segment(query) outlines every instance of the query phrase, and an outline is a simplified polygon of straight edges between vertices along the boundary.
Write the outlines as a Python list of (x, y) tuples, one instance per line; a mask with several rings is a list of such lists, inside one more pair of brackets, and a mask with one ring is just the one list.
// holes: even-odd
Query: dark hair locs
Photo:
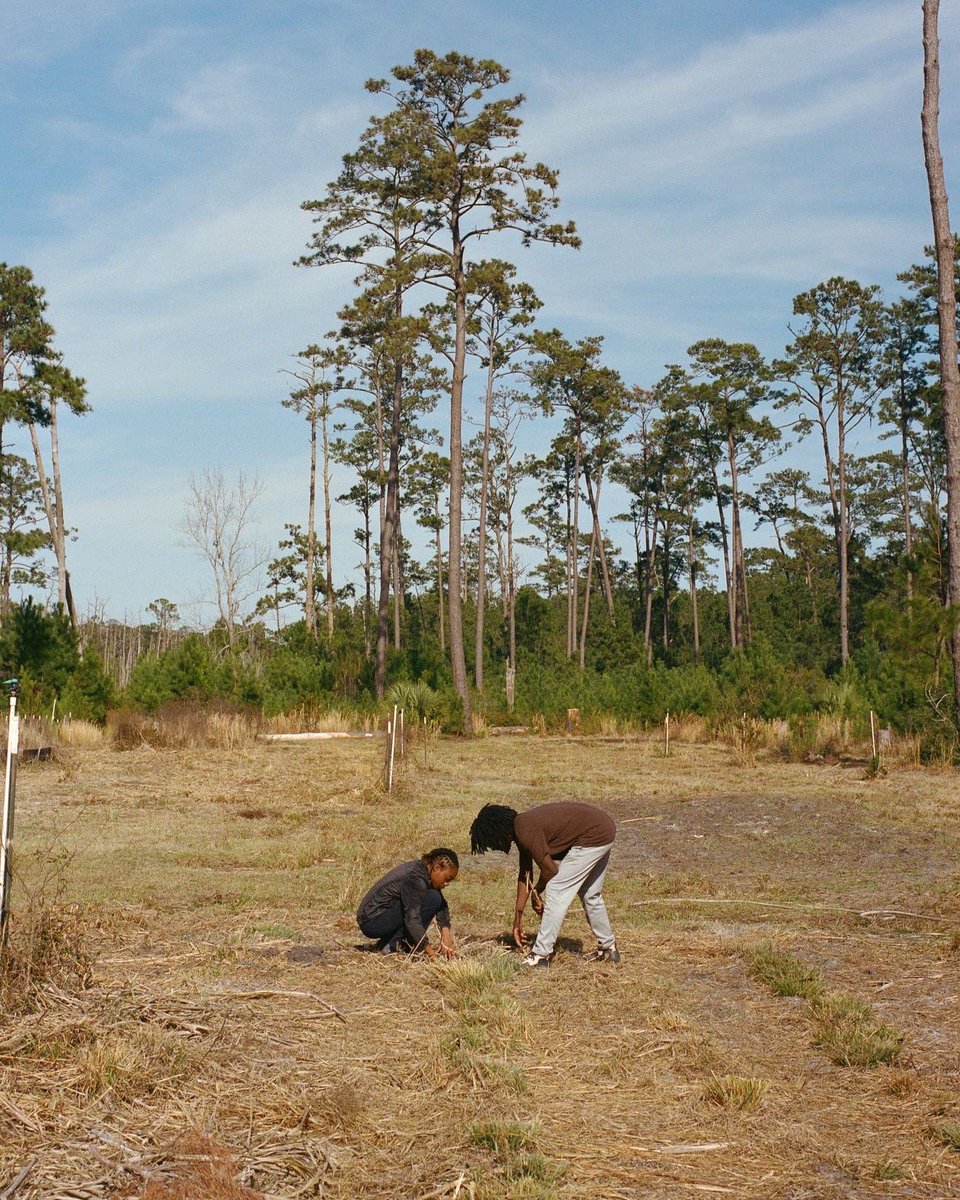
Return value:
[(518, 814), (516, 810), (507, 806), (495, 804), (486, 804), (480, 811), (471, 826), (471, 849), (473, 854), (484, 853), (491, 849), (508, 853), (513, 843), (514, 833), (514, 823)]
[(452, 849), (444, 847), (438, 847), (428, 852), (421, 857), (427, 866), (444, 866), (449, 865), (459, 870), (459, 861), (457, 853)]

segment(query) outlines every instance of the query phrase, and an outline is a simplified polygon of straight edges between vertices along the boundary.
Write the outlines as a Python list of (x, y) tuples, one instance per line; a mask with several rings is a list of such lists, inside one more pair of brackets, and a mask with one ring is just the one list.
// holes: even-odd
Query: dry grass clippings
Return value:
[(262, 1200), (262, 1193), (237, 1183), (239, 1167), (233, 1154), (225, 1147), (204, 1134), (192, 1132), (181, 1137), (171, 1151), (170, 1158), (175, 1177), (169, 1180), (149, 1180), (143, 1189), (142, 1200)]
[[(28, 1002), (0, 1014), (0, 1193), (33, 1161), (22, 1197), (138, 1195), (147, 1182), (172, 1197), (319, 1194), (369, 1200), (389, 1195), (484, 1200), (539, 1200), (576, 1196), (721, 1188), (746, 1200), (824, 1189), (823, 1163), (866, 1198), (887, 1194), (898, 1168), (927, 1195), (944, 1195), (957, 1161), (942, 1133), (955, 1123), (952, 1077), (960, 1031), (951, 999), (960, 984), (949, 932), (960, 928), (956, 778), (909, 771), (865, 785), (853, 771), (781, 761), (759, 749), (749, 774), (730, 762), (730, 745), (684, 743), (668, 758), (652, 752), (654, 738), (602, 744), (556, 736), (434, 740), (428, 765), (408, 754), (395, 794), (372, 799), (383, 743), (337, 740), (281, 747), (256, 740), (224, 750), (202, 745), (77, 748), (75, 773), (39, 765), (21, 777), (17, 859), (26, 892), (46, 869), (33, 850), (60, 838), (64, 891), (43, 906), (76, 921), (80, 969), (70, 967), (69, 936), (37, 928)], [(621, 825), (606, 897), (625, 959), (618, 972), (599, 970), (581, 956), (592, 941), (579, 909), (570, 909), (550, 977), (530, 979), (498, 938), (509, 930), (517, 858), (463, 856), (460, 878), (447, 894), (462, 958), (441, 966), (362, 952), (352, 912), (371, 880), (438, 843), (461, 848), (478, 805), (492, 799), (519, 807), (573, 795), (608, 807)], [(185, 1128), (211, 1140), (200, 1163), (175, 1156)], [(849, 916), (882, 907), (933, 915), (937, 923)], [(106, 1124), (128, 1149), (102, 1141), (94, 1156), (88, 1131)], [(25, 927), (24, 892), (16, 891), (10, 943)], [(903, 1045), (923, 1047), (914, 1070)], [(666, 903), (682, 896), (724, 904)]]

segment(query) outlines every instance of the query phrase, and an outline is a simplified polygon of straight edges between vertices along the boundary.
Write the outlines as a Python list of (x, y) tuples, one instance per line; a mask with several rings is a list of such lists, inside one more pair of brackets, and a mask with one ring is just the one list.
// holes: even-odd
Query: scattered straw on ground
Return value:
[[(27, 930), (26, 906), (69, 905), (93, 968), (56, 974), (55, 935), (21, 1005), (0, 1017), (0, 1197), (57, 1200), (307, 1197), (442, 1200), (731, 1196), (752, 1199), (960, 1196), (959, 1156), (948, 1135), (960, 1120), (960, 920), (956, 777), (905, 771), (869, 781), (840, 767), (734, 763), (727, 747), (680, 746), (665, 760), (655, 743), (604, 744), (522, 737), (471, 743), (437, 741), (411, 749), (392, 798), (377, 791), (382, 745), (251, 746), (238, 751), (77, 750), (69, 765), (37, 765), (21, 774), (14, 940)], [(352, 921), (356, 901), (378, 872), (437, 843), (465, 849), (469, 821), (481, 803), (496, 798), (521, 806), (572, 795), (602, 803), (618, 816), (621, 834), (606, 893), (625, 961), (619, 970), (586, 962), (590, 938), (581, 914), (570, 912), (553, 969), (527, 977), (502, 936), (510, 921), (515, 860), (464, 857), (460, 879), (448, 893), (463, 956), (448, 968), (369, 952)], [(771, 945), (904, 1039), (895, 1061), (867, 1069), (837, 1065), (818, 1043), (817, 1015), (805, 995), (779, 996), (750, 970), (752, 952)]]

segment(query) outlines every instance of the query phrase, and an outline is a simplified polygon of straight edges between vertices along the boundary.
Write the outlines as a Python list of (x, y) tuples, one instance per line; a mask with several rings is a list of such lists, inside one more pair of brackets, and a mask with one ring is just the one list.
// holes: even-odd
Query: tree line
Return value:
[[(363, 556), (365, 653), (375, 656), (374, 691), (383, 695), (390, 637), (399, 649), (405, 599), (414, 578), (435, 595), (435, 631), (469, 724), (472, 688), (483, 691), (488, 597), (497, 589), (503, 613), (507, 687), (517, 671), (516, 628), (522, 547), (537, 553), (527, 577), (564, 611), (564, 656), (585, 669), (598, 604), (608, 625), (624, 620), (641, 631), (644, 660), (703, 662), (702, 596), (718, 561), (730, 651), (747, 649), (760, 626), (787, 621), (791, 640), (822, 647), (818, 661), (826, 672), (845, 667), (868, 633), (895, 627), (902, 642), (921, 630), (934, 690), (949, 682), (952, 628), (946, 530), (947, 456), (938, 362), (937, 269), (932, 257), (900, 274), (904, 295), (886, 304), (878, 287), (835, 276), (796, 296), (784, 353), (768, 362), (755, 345), (705, 337), (650, 387), (631, 386), (604, 359), (601, 335), (577, 339), (536, 325), (541, 302), (505, 257), (478, 258), (480, 245), (580, 245), (573, 222), (556, 222), (558, 175), (519, 150), (521, 96), (499, 96), (510, 74), (496, 62), (422, 50), (387, 80), (369, 80), (366, 89), (391, 101), (387, 115), (373, 117), (322, 198), (304, 203), (316, 226), (302, 266), (354, 265), (356, 294), (339, 310), (340, 328), (299, 356), (290, 406), (308, 418), (311, 440), (310, 511), (306, 531), (291, 526), (287, 555), (271, 565), (287, 602), (301, 594), (307, 630), (316, 634), (318, 605), (326, 612), (326, 638), (333, 639), (336, 607), (330, 529), (331, 462), (353, 469), (357, 483), (336, 500), (356, 505)], [(464, 379), (471, 359), (482, 381), (480, 432), (464, 444)], [(433, 564), (415, 563), (403, 530), (413, 520), (433, 537)], [(561, 425), (541, 454), (525, 452), (540, 417), (559, 416)], [(818, 448), (817, 472), (782, 464), (797, 442)], [(450, 409), (443, 455), (427, 422), (442, 397)], [(318, 429), (324, 490), (324, 537), (314, 530)], [(611, 522), (623, 522), (633, 545), (629, 569), (610, 537)], [(768, 533), (769, 548), (749, 549), (749, 519)], [(516, 512), (522, 481), (534, 481), (538, 499)], [(613, 487), (628, 500), (624, 513), (602, 507)], [(467, 672), (465, 612), (473, 621), (472, 673)], [(768, 593), (764, 620), (757, 621), (754, 592)], [(322, 588), (313, 583), (319, 561), (326, 563)]]
[[(321, 693), (382, 696), (391, 680), (420, 677), (452, 691), (467, 729), (474, 706), (534, 704), (528, 681), (550, 671), (574, 699), (586, 676), (633, 669), (722, 672), (738, 659), (773, 663), (798, 705), (814, 705), (831, 677), (871, 676), (893, 711), (957, 716), (951, 648), (957, 629), (949, 551), (950, 449), (941, 373), (943, 287), (934, 252), (899, 275), (903, 294), (887, 303), (876, 286), (835, 276), (795, 296), (783, 354), (767, 360), (753, 344), (703, 337), (649, 386), (630, 383), (605, 359), (601, 334), (576, 338), (538, 323), (542, 302), (505, 253), (538, 242), (569, 250), (580, 246), (574, 222), (558, 220), (558, 174), (520, 150), (522, 95), (503, 95), (510, 73), (496, 62), (420, 49), (411, 64), (365, 86), (384, 103), (319, 199), (303, 202), (315, 228), (298, 266), (352, 269), (353, 289), (338, 313), (338, 327), (295, 355), (286, 407), (307, 423), (310, 452), (305, 524), (291, 522), (268, 571), (269, 587), (247, 612), (255, 566), (245, 540), (260, 483), (211, 472), (192, 485), (184, 529), (209, 559), (220, 615), (208, 647), (240, 664), (224, 686), (256, 698), (266, 663), (274, 658)], [(10, 610), (10, 583), (29, 582), (39, 548), (55, 551), (59, 600), (76, 627), (66, 568), (56, 437), (57, 402), (85, 411), (84, 384), (64, 369), (43, 316), (44, 298), (26, 268), (0, 268), (4, 423), (28, 429), (36, 451), (33, 474), (3, 459), (1, 614)], [(153, 626), (131, 628), (102, 618), (87, 621), (80, 638), (98, 646), (118, 687), (131, 686), (142, 652), (147, 665), (183, 651), (174, 605), (156, 600)], [(334, 504), (355, 511), (361, 590), (357, 595), (332, 540)], [(46, 479), (36, 430), (49, 429), (53, 475)], [(819, 460), (815, 469), (791, 465), (790, 450), (799, 443)], [(464, 385), (468, 372), (481, 381), (472, 415)], [(951, 237), (951, 297), (957, 291), (957, 240)], [(18, 468), (33, 499), (12, 499)], [(310, 694), (306, 683), (280, 692), (296, 700)], [(334, 496), (334, 473), (353, 482)], [(476, 434), (465, 437), (465, 416), (475, 416)], [(442, 407), (444, 434), (430, 426)]]

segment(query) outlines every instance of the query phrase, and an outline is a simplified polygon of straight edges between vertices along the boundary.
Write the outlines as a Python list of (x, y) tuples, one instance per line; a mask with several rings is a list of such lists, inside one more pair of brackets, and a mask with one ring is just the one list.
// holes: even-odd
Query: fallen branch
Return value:
[(648, 1147), (632, 1146), (628, 1149), (644, 1153), (665, 1154), (682, 1154), (711, 1152), (725, 1149), (730, 1146), (730, 1142), (712, 1142), (700, 1144), (681, 1144), (664, 1147)]
[(286, 998), (307, 999), (323, 1006), (333, 1015), (343, 1022), (347, 1023), (345, 1015), (336, 1006), (313, 993), (302, 991), (293, 991), (263, 989), (243, 992), (227, 992), (211, 994), (210, 998), (227, 998), (241, 1000), (250, 1000), (280, 998)]
[(0, 1195), (0, 1200), (10, 1200), (32, 1171), (36, 1163), (37, 1159), (33, 1159), (26, 1164), (8, 1186)]
[(952, 924), (955, 919), (892, 909), (858, 910), (854, 908), (812, 904), (761, 901), (741, 898), (685, 897), (672, 896), (631, 902), (631, 906), (635, 907), (660, 904), (721, 904), (747, 906), (755, 906), (778, 909), (836, 913), (853, 915), (863, 918), (884, 916), (889, 917), (899, 916), (904, 918)]

